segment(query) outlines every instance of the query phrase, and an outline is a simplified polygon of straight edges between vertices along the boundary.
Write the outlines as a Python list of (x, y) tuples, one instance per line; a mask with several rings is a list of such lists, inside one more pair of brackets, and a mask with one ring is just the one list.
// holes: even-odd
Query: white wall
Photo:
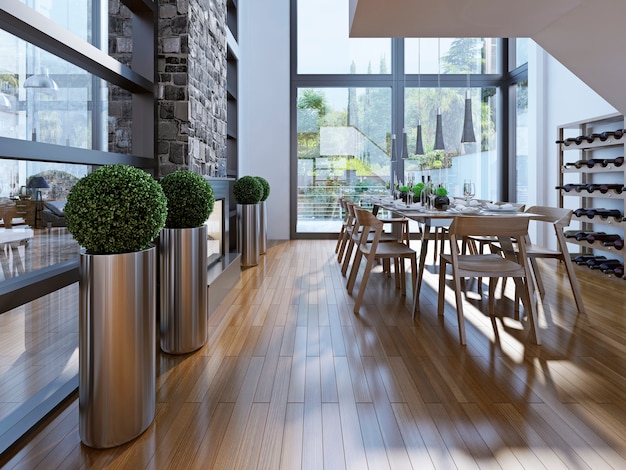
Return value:
[(267, 201), (268, 221), (268, 238), (275, 240), (289, 239), (290, 185), (289, 128), (290, 61), (289, 0), (262, 1), (258, 0), (240, 0), (237, 5), (240, 18), (239, 29), (239, 93), (238, 97), (239, 111), (239, 159), (238, 164), (239, 176), (251, 175), (264, 177), (270, 183), (271, 191)]

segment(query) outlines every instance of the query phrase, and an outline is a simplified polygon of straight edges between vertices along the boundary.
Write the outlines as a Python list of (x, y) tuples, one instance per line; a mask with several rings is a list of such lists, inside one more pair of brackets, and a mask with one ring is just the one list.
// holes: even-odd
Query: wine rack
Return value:
[[(559, 206), (571, 209), (575, 212), (572, 218), (571, 232), (595, 233), (600, 232), (612, 235), (619, 235), (619, 240), (616, 245), (610, 242), (606, 243), (597, 240), (590, 244), (584, 236), (566, 238), (568, 243), (576, 245), (576, 249), (569, 249), (573, 256), (605, 256), (609, 264), (623, 263), (626, 250), (623, 245), (626, 222), (624, 217), (626, 206), (626, 165), (623, 160), (626, 153), (626, 127), (624, 116), (619, 113), (577, 122), (564, 124), (557, 127), (558, 166), (559, 165), (557, 188)], [(625, 279), (620, 267), (616, 272), (612, 269), (606, 270), (606, 277), (617, 279)], [(603, 216), (595, 214), (591, 217), (586, 214), (589, 210), (610, 211), (612, 216)], [(589, 268), (601, 273), (597, 266)], [(577, 264), (589, 267), (584, 263)]]

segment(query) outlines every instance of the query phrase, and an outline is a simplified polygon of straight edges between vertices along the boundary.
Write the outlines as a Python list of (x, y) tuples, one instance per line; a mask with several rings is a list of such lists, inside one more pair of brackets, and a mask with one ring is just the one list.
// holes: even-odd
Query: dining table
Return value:
[(372, 204), (372, 211), (375, 215), (383, 208), (395, 216), (405, 217), (418, 223), (421, 227), (420, 256), (418, 265), (417, 282), (414, 292), (412, 315), (419, 313), (419, 299), (423, 278), (431, 232), (433, 227), (448, 227), (456, 217), (484, 217), (515, 216), (536, 218), (533, 214), (529, 214), (509, 205), (495, 205), (473, 204), (469, 201), (441, 210), (434, 209), (423, 206), (419, 203), (410, 204), (384, 196), (365, 196), (362, 201)]

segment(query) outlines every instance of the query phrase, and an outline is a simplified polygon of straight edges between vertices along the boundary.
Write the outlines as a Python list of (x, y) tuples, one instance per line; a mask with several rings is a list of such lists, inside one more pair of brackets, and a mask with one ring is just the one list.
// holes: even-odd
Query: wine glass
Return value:
[(467, 179), (464, 181), (463, 188), (463, 194), (467, 202), (468, 202), (474, 197), (475, 193), (475, 187), (474, 183), (472, 183), (471, 179)]

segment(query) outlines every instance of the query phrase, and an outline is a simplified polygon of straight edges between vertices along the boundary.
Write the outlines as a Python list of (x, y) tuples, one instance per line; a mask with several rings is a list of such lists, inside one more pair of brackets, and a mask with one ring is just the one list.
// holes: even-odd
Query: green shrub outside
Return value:
[(74, 185), (68, 196), (64, 210), (68, 229), (80, 245), (90, 254), (110, 254), (134, 252), (146, 249), (164, 226), (167, 215), (167, 200), (159, 183), (149, 174), (141, 169), (126, 165), (115, 164), (104, 166), (82, 178)]
[(255, 176), (243, 176), (235, 181), (233, 188), (233, 193), (236, 203), (241, 204), (257, 204), (263, 195), (263, 186)]
[(159, 182), (167, 199), (168, 214), (165, 224), (166, 228), (194, 228), (202, 226), (209, 217), (213, 210), (215, 201), (214, 192), (210, 184), (204, 177), (190, 170), (178, 170), (163, 177)]

